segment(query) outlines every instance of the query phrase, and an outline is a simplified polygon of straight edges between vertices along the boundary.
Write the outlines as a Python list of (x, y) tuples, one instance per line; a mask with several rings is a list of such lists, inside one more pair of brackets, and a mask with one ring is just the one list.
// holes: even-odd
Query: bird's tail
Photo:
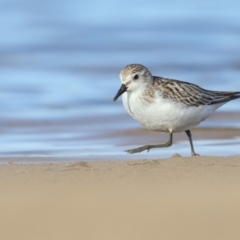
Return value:
[(211, 101), (211, 104), (223, 103), (236, 99), (240, 98), (240, 92), (226, 92), (222, 91), (222, 92), (217, 91), (213, 91), (213, 92), (215, 96), (213, 101)]

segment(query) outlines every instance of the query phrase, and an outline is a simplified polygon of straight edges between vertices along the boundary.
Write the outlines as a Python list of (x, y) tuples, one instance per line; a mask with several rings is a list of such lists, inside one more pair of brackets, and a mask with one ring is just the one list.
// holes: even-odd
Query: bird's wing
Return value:
[(180, 102), (188, 106), (193, 106), (197, 107), (203, 105), (209, 105), (228, 102), (229, 101), (240, 97), (240, 92), (226, 92), (214, 91), (206, 90), (194, 84), (177, 80), (165, 78), (157, 77), (153, 77), (154, 81), (153, 80), (153, 84), (159, 91), (159, 93), (163, 98), (172, 100), (176, 102)]

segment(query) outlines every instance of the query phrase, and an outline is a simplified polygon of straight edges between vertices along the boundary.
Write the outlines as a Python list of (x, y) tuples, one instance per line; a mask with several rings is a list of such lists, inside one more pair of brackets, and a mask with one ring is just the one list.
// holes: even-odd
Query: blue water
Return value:
[[(126, 115), (120, 101), (113, 103), (112, 99), (120, 85), (119, 72), (128, 63), (141, 63), (147, 66), (153, 74), (192, 82), (208, 89), (221, 90), (240, 90), (240, 26), (239, 1), (177, 1), (113, 1), (50, 1), (0, 0), (1, 37), (0, 44), (0, 156), (76, 156), (82, 158), (113, 156), (122, 158), (124, 138), (110, 138), (111, 133), (116, 130), (139, 128), (139, 125)], [(239, 121), (218, 120), (206, 122), (201, 126), (228, 127), (240, 128)], [(239, 112), (239, 100), (224, 105), (219, 111), (226, 112)], [(214, 154), (199, 141), (199, 149), (206, 154)], [(223, 153), (236, 154), (228, 145)], [(171, 149), (161, 151), (164, 156), (169, 156)], [(179, 142), (174, 150), (181, 151), (183, 148)], [(153, 157), (154, 153), (146, 155), (135, 155), (139, 158), (143, 156)]]

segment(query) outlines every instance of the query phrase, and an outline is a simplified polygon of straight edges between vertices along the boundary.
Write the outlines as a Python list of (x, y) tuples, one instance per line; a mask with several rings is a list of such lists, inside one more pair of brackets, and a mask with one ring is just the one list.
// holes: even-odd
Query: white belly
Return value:
[(223, 104), (208, 105), (197, 107), (188, 107), (183, 104), (174, 102), (170, 100), (164, 99), (159, 97), (150, 103), (141, 98), (141, 95), (133, 93), (125, 92), (122, 96), (123, 105), (128, 113), (137, 121), (145, 127), (152, 130), (164, 132), (180, 132), (188, 130), (197, 125), (208, 117), (218, 108)]

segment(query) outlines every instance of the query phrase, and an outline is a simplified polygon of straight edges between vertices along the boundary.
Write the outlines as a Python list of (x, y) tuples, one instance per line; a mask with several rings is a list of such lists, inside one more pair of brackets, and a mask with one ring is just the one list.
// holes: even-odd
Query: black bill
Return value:
[(113, 99), (113, 101), (116, 101), (120, 95), (121, 96), (127, 89), (127, 87), (123, 84), (122, 84), (116, 95)]

